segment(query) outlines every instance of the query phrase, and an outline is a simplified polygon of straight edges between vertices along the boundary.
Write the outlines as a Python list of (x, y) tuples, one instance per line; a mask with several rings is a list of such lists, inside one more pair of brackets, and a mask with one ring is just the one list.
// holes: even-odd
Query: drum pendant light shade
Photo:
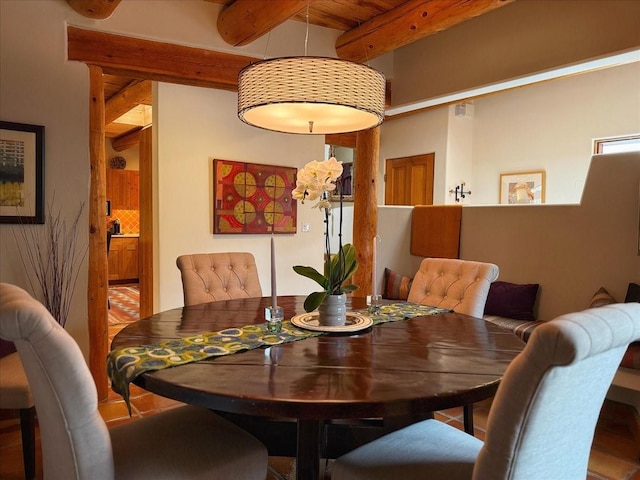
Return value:
[(385, 78), (383, 74), (370, 67), (358, 63), (332, 58), (307, 56), (276, 58), (255, 63), (240, 70), (238, 82), (238, 118), (250, 125), (279, 132), (303, 134), (327, 134), (352, 132), (375, 127), (381, 124), (384, 118)]

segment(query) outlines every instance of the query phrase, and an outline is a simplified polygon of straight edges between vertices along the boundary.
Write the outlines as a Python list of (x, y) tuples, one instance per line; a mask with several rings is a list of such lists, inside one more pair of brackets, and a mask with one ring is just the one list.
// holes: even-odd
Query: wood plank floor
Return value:
[[(640, 438), (634, 438), (632, 427), (636, 421), (632, 407), (607, 400), (601, 413), (591, 451), (588, 474), (585, 480), (640, 480)], [(132, 384), (131, 389), (133, 417), (129, 418), (124, 402), (119, 395), (111, 392), (108, 399), (99, 403), (99, 411), (109, 426), (124, 423), (168, 409), (177, 407), (179, 403), (147, 392)], [(4, 415), (0, 417), (0, 480), (18, 480), (24, 478), (23, 473), (19, 421), (3, 411)], [(271, 468), (267, 480), (291, 479), (295, 478), (295, 464), (291, 458), (273, 457), (269, 459)], [(477, 404), (474, 409), (474, 419), (477, 437), (484, 438), (486, 420), (490, 405), (490, 401)], [(462, 429), (462, 408), (437, 412), (436, 418)], [(42, 465), (38, 433), (37, 469), (37, 479), (42, 479)], [(112, 322), (109, 328), (110, 339), (123, 327), (124, 323)], [(325, 479), (330, 479), (330, 464), (325, 467)], [(544, 479), (548, 480), (566, 480), (564, 479)]]

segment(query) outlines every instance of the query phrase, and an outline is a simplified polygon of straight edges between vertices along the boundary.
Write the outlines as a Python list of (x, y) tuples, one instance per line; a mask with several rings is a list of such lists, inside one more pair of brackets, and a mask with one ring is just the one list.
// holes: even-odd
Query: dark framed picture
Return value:
[(44, 126), (24, 124), (0, 121), (0, 223), (21, 223), (44, 224)]
[(339, 201), (342, 193), (342, 200), (346, 202), (353, 202), (354, 200), (353, 190), (354, 182), (354, 175), (355, 171), (353, 162), (349, 162), (347, 163), (343, 163), (343, 172), (336, 182), (338, 187), (331, 192), (331, 201)]

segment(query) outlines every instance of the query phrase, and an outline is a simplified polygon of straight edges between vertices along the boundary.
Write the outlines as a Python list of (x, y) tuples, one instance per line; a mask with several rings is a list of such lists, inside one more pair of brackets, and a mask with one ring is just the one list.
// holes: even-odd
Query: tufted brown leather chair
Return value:
[(254, 256), (250, 253), (244, 252), (223, 252), (217, 253), (193, 254), (179, 256), (176, 263), (181, 273), (185, 306), (237, 298), (254, 297), (262, 297), (262, 292)]
[(433, 258), (427, 258), (422, 261), (419, 269), (414, 278), (408, 297), (408, 301), (442, 308), (446, 308), (475, 317), (482, 318), (487, 297), (491, 283), (498, 278), (499, 268), (495, 264), (455, 259)]
[[(499, 274), (499, 268), (495, 264), (455, 259), (437, 258), (425, 258), (421, 263), (420, 267), (414, 278), (408, 297), (408, 301), (442, 308), (446, 308), (482, 319), (491, 282), (497, 279)], [(464, 430), (472, 436), (474, 431), (473, 420), (473, 404), (464, 405)]]

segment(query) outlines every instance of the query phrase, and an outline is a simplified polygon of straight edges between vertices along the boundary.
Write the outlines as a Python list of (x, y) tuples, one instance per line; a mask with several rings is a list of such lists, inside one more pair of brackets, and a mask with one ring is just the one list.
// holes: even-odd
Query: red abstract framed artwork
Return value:
[(292, 192), (295, 187), (297, 168), (214, 159), (214, 233), (227, 234), (292, 233), (297, 232), (297, 203), (292, 198)]

